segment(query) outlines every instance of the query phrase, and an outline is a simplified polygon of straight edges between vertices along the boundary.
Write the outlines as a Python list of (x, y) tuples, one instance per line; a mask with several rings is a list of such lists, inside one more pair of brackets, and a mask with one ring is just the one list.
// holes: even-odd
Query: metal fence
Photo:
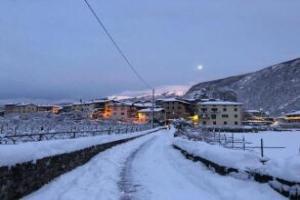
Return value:
[(66, 139), (71, 139), (73, 138), (84, 137), (101, 135), (108, 134), (106, 135), (113, 134), (123, 134), (137, 132), (146, 130), (151, 129), (151, 125), (147, 124), (145, 125), (130, 125), (122, 127), (110, 127), (105, 129), (87, 130), (78, 131), (78, 130), (65, 131), (49, 132), (41, 132), (29, 134), (8, 135), (0, 136), (0, 144), (13, 144), (27, 142), (41, 141), (45, 140)]
[(260, 138), (260, 145), (258, 146), (253, 146), (253, 143), (246, 141), (245, 137), (239, 138), (235, 137), (235, 133), (228, 134), (220, 132), (212, 131), (208, 131), (207, 129), (195, 128), (189, 128), (185, 129), (181, 129), (177, 130), (177, 135), (183, 135), (187, 137), (188, 139), (198, 141), (203, 141), (210, 144), (219, 145), (225, 148), (236, 149), (242, 150), (247, 151), (245, 150), (251, 151), (255, 149), (259, 149), (262, 160), (263, 161), (265, 156), (264, 151), (266, 149), (283, 149), (286, 147), (276, 146), (265, 146), (264, 144), (264, 140)]

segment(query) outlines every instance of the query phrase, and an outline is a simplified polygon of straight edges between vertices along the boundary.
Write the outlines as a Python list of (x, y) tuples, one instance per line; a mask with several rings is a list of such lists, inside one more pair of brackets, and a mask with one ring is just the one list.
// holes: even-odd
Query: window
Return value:
[(238, 115), (236, 114), (233, 116), (236, 118), (238, 118)]
[(218, 111), (218, 108), (212, 108), (211, 111), (216, 112)]
[(206, 125), (208, 123), (205, 121), (203, 121), (203, 125)]
[(124, 111), (123, 113), (122, 111), (121, 115), (125, 115)]
[(236, 121), (233, 123), (236, 125), (238, 125), (238, 122)]
[(213, 125), (216, 125), (216, 121), (213, 121)]
[(239, 108), (234, 108), (234, 112), (235, 110), (237, 113), (238, 109)]
[(229, 117), (228, 114), (224, 114), (223, 113), (222, 118), (228, 118)]
[(212, 119), (216, 119), (216, 115), (214, 114), (212, 114), (211, 117)]
[(227, 108), (223, 108), (223, 111), (226, 112), (227, 110)]
[(227, 121), (224, 121), (224, 125), (227, 125)]

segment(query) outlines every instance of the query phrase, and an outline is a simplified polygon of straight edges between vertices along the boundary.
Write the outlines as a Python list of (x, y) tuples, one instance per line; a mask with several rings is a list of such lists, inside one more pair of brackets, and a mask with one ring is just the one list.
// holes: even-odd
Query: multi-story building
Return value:
[(188, 102), (187, 101), (175, 98), (170, 98), (168, 99), (160, 99), (156, 101), (156, 104), (165, 110), (166, 114), (166, 118), (169, 120), (183, 118), (187, 119), (193, 115), (193, 109), (191, 109), (191, 104)]
[(267, 113), (262, 110), (244, 110), (243, 113), (243, 119), (242, 123), (243, 125), (258, 126), (263, 126), (270, 125), (274, 123), (274, 119), (271, 117), (269, 117)]
[(44, 105), (26, 104), (8, 104), (4, 106), (5, 114), (17, 113), (18, 114), (27, 113), (44, 112), (51, 112), (55, 114), (59, 113), (62, 108), (60, 106), (52, 105)]
[(220, 126), (218, 127), (227, 126), (240, 126), (242, 121), (242, 103), (236, 102), (221, 101), (217, 100), (219, 101), (210, 101), (202, 102), (198, 104), (199, 110), (199, 115), (201, 119), (201, 124), (205, 126)]
[(103, 110), (106, 102), (108, 102), (111, 100), (103, 99), (99, 99), (101, 100), (96, 100), (88, 101), (84, 102), (82, 101), (72, 104), (71, 103), (71, 107), (70, 111), (88, 111)]
[(131, 122), (135, 121), (137, 118), (137, 109), (132, 103), (128, 103), (111, 100), (111, 101), (105, 103), (104, 109), (103, 110), (100, 115), (103, 119), (115, 120), (118, 121)]
[(275, 124), (278, 125), (283, 128), (300, 128), (300, 111), (296, 111), (294, 112), (285, 114), (284, 116), (277, 118)]
[(0, 116), (3, 117), (5, 113), (4, 107), (0, 107)]
[(50, 112), (56, 114), (58, 114), (62, 109), (62, 107), (54, 105), (38, 105), (37, 108), (37, 112)]
[(33, 113), (38, 111), (38, 106), (34, 104), (9, 104), (5, 105), (5, 114), (16, 113)]
[[(151, 121), (152, 117), (152, 108), (145, 108), (147, 109), (142, 109), (138, 111), (138, 117), (137, 122), (140, 123), (149, 123)], [(165, 112), (163, 108), (154, 108), (153, 111), (153, 117), (155, 122), (161, 122), (165, 121)]]

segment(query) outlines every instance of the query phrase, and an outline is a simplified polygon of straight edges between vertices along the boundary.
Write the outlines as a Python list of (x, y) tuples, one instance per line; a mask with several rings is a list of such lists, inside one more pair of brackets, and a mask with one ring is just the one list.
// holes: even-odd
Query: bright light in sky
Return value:
[(198, 65), (197, 68), (200, 72), (203, 68), (203, 65)]

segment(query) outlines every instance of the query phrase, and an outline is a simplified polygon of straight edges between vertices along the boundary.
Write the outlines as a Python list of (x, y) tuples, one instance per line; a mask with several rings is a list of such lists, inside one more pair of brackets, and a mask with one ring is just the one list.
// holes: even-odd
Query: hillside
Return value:
[(296, 110), (300, 110), (300, 58), (271, 66), (255, 72), (237, 76), (234, 76), (222, 79), (200, 83), (191, 87), (189, 91), (185, 95), (186, 97), (207, 98), (207, 97), (214, 98), (219, 98), (227, 100), (239, 101), (243, 102), (246, 109), (259, 109), (261, 108), (275, 115), (279, 115), (283, 112), (290, 112)]

